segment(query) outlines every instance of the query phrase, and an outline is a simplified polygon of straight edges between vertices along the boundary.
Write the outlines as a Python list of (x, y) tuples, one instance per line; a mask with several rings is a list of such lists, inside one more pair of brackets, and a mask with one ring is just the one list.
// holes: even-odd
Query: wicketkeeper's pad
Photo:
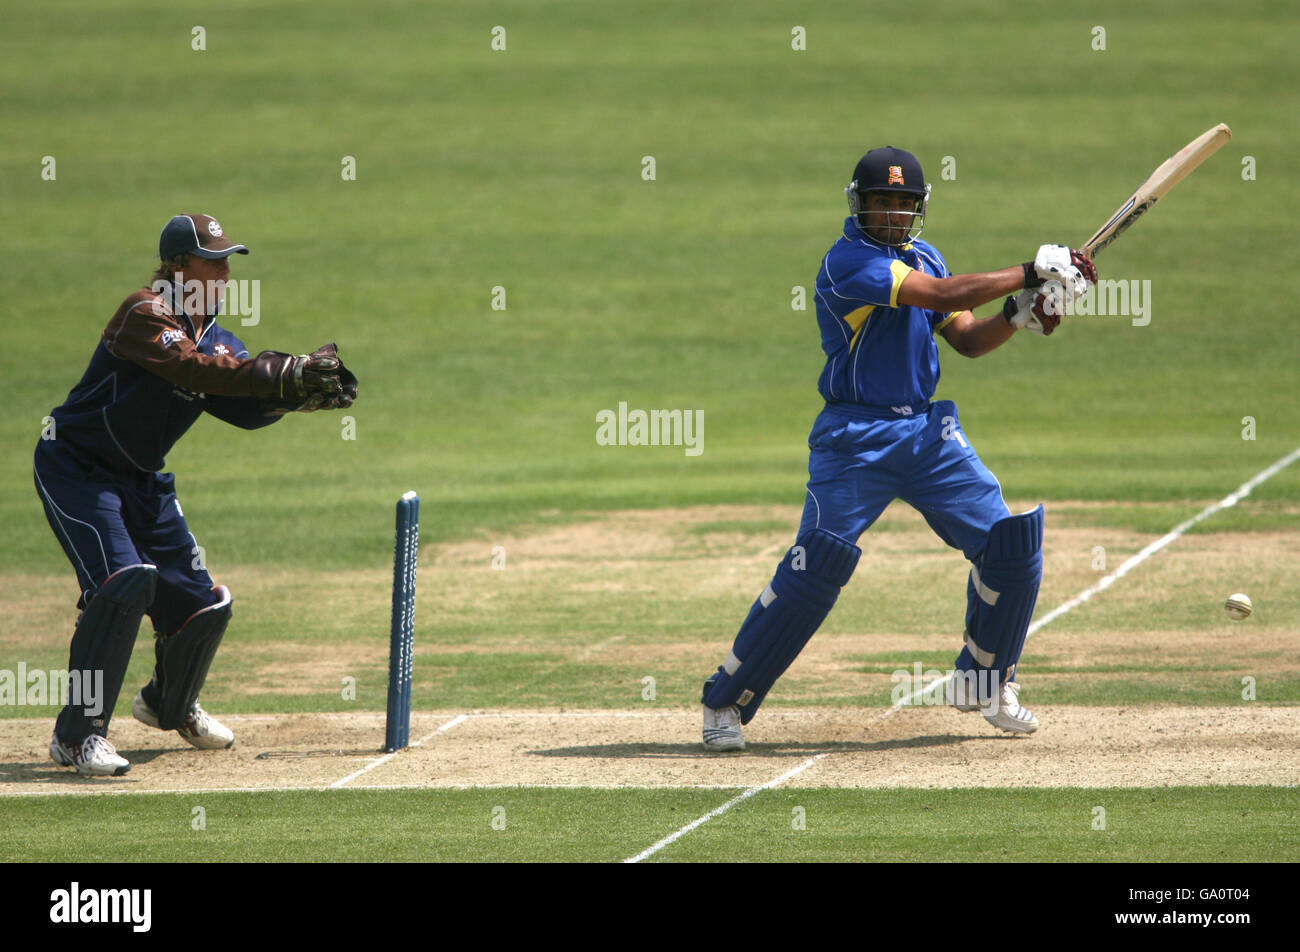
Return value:
[(98, 588), (79, 618), (71, 643), (69, 666), (70, 678), (78, 672), (103, 672), (102, 712), (94, 718), (82, 708), (65, 707), (58, 719), (55, 732), (61, 737), (75, 740), (96, 729), (102, 733), (112, 715), (126, 672), (142, 618), (155, 597), (158, 571), (153, 564), (135, 564), (115, 571)]
[(179, 630), (169, 635), (159, 635), (156, 641), (157, 686), (162, 694), (157, 711), (159, 726), (164, 729), (177, 729), (184, 724), (204, 684), (211, 664), (232, 615), (232, 597), (226, 586), (216, 586), (219, 601), (200, 610), (190, 617)]
[(801, 535), (777, 568), (774, 578), (755, 602), (740, 629), (728, 659), (705, 684), (702, 701), (710, 708), (723, 708), (734, 703), (740, 710), (742, 723), (749, 723), (772, 685), (792, 663), (826, 617), (855, 569), (862, 550), (847, 540), (824, 529), (813, 529)]

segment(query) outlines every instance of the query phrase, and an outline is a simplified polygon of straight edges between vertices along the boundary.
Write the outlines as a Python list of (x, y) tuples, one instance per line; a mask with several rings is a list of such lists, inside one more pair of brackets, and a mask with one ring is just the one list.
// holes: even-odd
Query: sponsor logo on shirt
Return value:
[(169, 347), (179, 341), (187, 339), (185, 333), (181, 328), (164, 330), (158, 338), (163, 347)]

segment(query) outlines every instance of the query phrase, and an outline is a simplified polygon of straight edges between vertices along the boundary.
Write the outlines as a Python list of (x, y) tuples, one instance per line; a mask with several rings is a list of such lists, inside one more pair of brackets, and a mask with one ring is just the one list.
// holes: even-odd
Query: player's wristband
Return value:
[(1023, 284), (1024, 288), (1029, 289), (1037, 288), (1042, 286), (1044, 282), (1038, 275), (1033, 262), (1027, 262), (1022, 264), (1022, 268), (1024, 273), (1024, 280)]
[(1014, 326), (1013, 319), (1018, 309), (1016, 305), (1016, 296), (1012, 295), (1006, 298), (1002, 311), (1002, 315), (1008, 323)]

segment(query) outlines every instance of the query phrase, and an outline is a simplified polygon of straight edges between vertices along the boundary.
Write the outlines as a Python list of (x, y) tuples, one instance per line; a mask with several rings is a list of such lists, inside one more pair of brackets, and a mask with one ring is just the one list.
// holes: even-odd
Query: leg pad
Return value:
[(232, 599), (229, 590), (221, 585), (214, 590), (221, 600), (193, 614), (174, 634), (158, 636), (156, 647), (156, 685), (162, 694), (157, 713), (160, 728), (169, 730), (177, 729), (185, 723), (206, 679), (211, 664), (232, 615)]
[[(958, 671), (997, 671), (996, 683), (1007, 680), (1022, 652), (1035, 605), (1042, 574), (1043, 507), (1039, 506), (1029, 513), (1000, 520), (991, 528), (984, 552), (973, 565), (968, 583), (968, 609), (966, 619), (965, 647), (955, 663)], [(981, 685), (989, 680), (980, 678)]]
[(792, 663), (826, 617), (856, 567), (861, 551), (856, 545), (824, 529), (813, 529), (802, 534), (778, 567), (772, 581), (755, 602), (742, 625), (727, 660), (705, 684), (702, 701), (708, 707), (718, 709), (734, 704), (740, 709), (743, 724), (750, 722), (769, 689)]
[(91, 672), (102, 672), (103, 695), (96, 706), (101, 708), (98, 715), (92, 715), (83, 707), (64, 706), (56, 722), (56, 735), (68, 744), (79, 743), (92, 732), (105, 736), (129, 663), (141, 620), (155, 596), (158, 576), (158, 569), (152, 564), (136, 564), (114, 571), (98, 588), (86, 606), (77, 624), (70, 651), (69, 678), (80, 677), (83, 685)]

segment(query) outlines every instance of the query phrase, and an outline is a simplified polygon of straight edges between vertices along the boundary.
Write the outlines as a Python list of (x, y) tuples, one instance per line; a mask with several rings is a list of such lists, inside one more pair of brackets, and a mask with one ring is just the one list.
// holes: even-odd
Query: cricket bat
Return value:
[(1113, 242), (1161, 198), (1231, 138), (1231, 131), (1227, 125), (1220, 123), (1199, 136), (1156, 168), (1100, 229), (1086, 242), (1082, 249), (1089, 258), (1093, 258)]

